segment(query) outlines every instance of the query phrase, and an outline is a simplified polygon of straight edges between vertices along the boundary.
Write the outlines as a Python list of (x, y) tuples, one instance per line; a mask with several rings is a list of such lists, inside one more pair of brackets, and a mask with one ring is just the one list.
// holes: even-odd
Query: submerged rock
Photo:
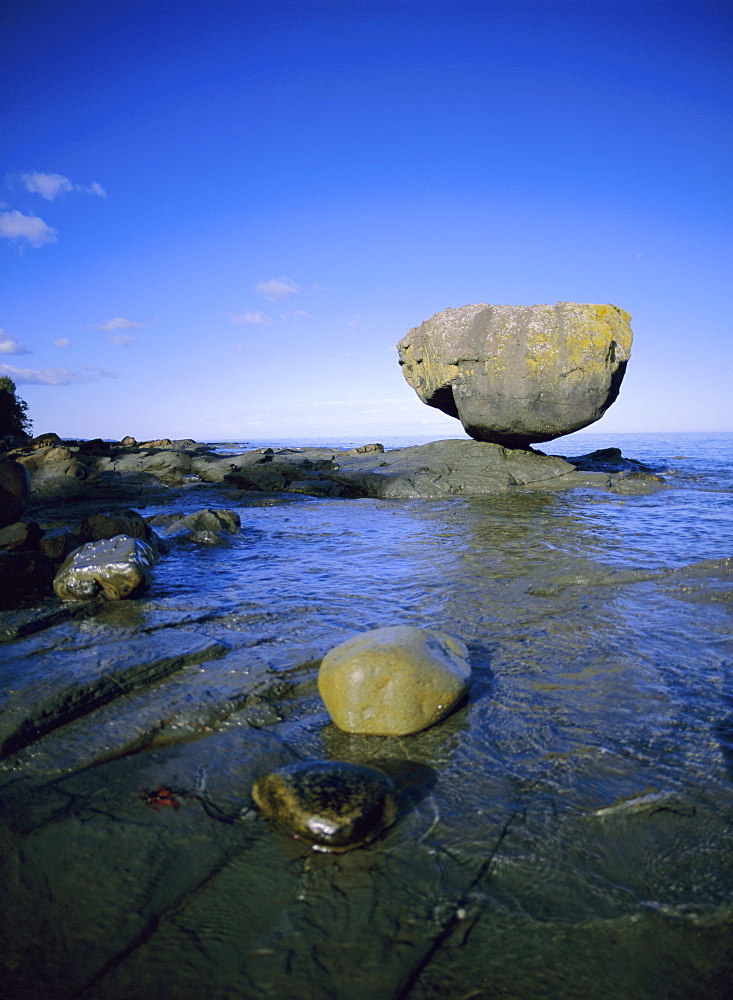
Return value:
[(614, 305), (559, 303), (552, 305), (517, 306), (476, 304), (442, 311), (411, 331), (397, 344), (404, 376), (423, 402), (461, 420), (467, 433), (478, 440), (519, 448), (568, 434), (598, 420), (617, 397), (631, 350), (632, 338), (628, 314)]
[(366, 632), (333, 648), (324, 657), (319, 672), (317, 688), (334, 723), (342, 730), (354, 733), (380, 735), (406, 735), (425, 729), (446, 715), (467, 691), (471, 673), (466, 645), (443, 632), (407, 626), (393, 626)]
[(200, 544), (220, 544), (223, 540), (223, 535), (234, 534), (240, 532), (241, 522), (239, 515), (233, 510), (206, 508), (187, 515), (179, 513), (156, 515), (147, 519), (147, 524), (160, 529), (166, 538), (178, 541), (189, 541)]
[(310, 844), (314, 850), (336, 853), (342, 853), (370, 842), (395, 821), (397, 810), (394, 781), (387, 775), (375, 767), (343, 762), (315, 760), (286, 765), (260, 778), (252, 788), (252, 797), (258, 810), (282, 830)]
[(85, 544), (75, 551), (64, 561), (54, 580), (54, 589), (58, 597), (64, 600), (90, 600), (97, 599), (115, 601), (134, 596), (146, 586), (155, 561), (153, 550), (146, 542), (124, 535), (119, 535), (113, 538)]

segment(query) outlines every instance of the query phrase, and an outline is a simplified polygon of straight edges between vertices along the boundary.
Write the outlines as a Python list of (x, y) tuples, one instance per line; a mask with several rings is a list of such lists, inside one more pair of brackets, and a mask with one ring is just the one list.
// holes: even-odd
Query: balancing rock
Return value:
[(423, 402), (461, 420), (466, 432), (477, 440), (497, 443), (510, 448), (523, 448), (570, 433), (597, 421), (616, 399), (631, 352), (632, 336), (629, 314), (615, 306), (559, 302), (555, 305), (514, 306), (478, 304), (442, 311), (409, 332), (397, 345), (403, 374)]

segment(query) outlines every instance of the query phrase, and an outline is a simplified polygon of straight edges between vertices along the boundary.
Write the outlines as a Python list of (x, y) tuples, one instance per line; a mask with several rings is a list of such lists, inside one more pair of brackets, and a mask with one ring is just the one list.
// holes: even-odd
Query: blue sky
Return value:
[(733, 431), (731, 321), (731, 5), (707, 0), (476, 2), (416, 0), (4, 0), (1, 16), (0, 373), (14, 377), (37, 431), (82, 437), (193, 437), (203, 440), (461, 435), (460, 423), (422, 404), (402, 378), (394, 345), (406, 331), (440, 310), (470, 303), (611, 302), (630, 312), (636, 341), (621, 394), (596, 431)]

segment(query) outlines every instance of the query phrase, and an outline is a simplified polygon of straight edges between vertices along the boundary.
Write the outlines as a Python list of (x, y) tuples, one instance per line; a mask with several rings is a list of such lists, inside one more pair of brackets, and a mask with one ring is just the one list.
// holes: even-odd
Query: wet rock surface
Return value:
[[(161, 536), (165, 525), (152, 519), (230, 511), (242, 524), (220, 546), (170, 544), (140, 598), (120, 602), (60, 601), (51, 594), (0, 615), (0, 854), (2, 865), (0, 977), (8, 1000), (47, 996), (65, 1000), (198, 997), (275, 998), (427, 1000), (496, 994), (524, 1000), (665, 997), (672, 969), (679, 996), (727, 1000), (730, 978), (733, 736), (727, 671), (733, 563), (722, 551), (716, 489), (699, 461), (683, 484), (674, 464), (649, 462), (647, 476), (663, 471), (671, 489), (647, 496), (620, 496), (612, 488), (640, 468), (562, 472), (578, 491), (511, 484), (483, 493), (445, 491), (435, 499), (371, 498), (355, 489), (341, 498), (241, 489), (226, 481), (169, 483), (92, 470), (77, 498), (35, 492), (26, 514), (48, 537), (73, 532), (91, 515), (136, 511)], [(388, 622), (438, 629), (467, 642), (472, 668), (471, 695), (438, 723), (408, 737), (347, 734), (331, 722), (316, 687), (321, 660), (334, 645)], [(270, 773), (316, 760), (375, 767), (395, 784), (396, 820), (355, 849), (333, 854), (277, 832), (253, 809), (252, 789)], [(355, 456), (319, 448), (308, 461), (348, 465)], [(276, 457), (294, 478), (305, 449)], [(212, 466), (229, 468), (240, 456), (210, 456)], [(361, 453), (370, 464), (394, 453)], [(114, 498), (113, 480), (131, 493)]]
[(373, 767), (338, 761), (316, 761), (299, 762), (283, 767), (260, 778), (253, 786), (252, 797), (259, 811), (280, 829), (309, 844), (316, 850), (334, 853), (343, 853), (370, 842), (394, 822), (397, 814), (396, 788), (392, 780), (383, 772)]
[(433, 725), (450, 711), (468, 690), (471, 672), (465, 643), (441, 632), (406, 626), (394, 626), (363, 633), (329, 650), (321, 664), (318, 681), (319, 691), (332, 720), (342, 730), (354, 733), (382, 735), (408, 735)]
[(397, 344), (404, 376), (422, 401), (460, 419), (466, 432), (477, 440), (494, 442), (515, 448), (549, 440), (579, 429), (599, 419), (616, 398), (630, 355), (632, 340), (629, 315), (615, 306), (560, 302), (553, 306), (471, 305), (443, 311), (412, 330)]

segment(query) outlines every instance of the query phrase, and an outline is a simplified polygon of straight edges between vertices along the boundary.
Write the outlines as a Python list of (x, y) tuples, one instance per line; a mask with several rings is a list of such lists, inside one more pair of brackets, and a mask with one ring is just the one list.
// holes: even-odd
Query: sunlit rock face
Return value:
[(567, 434), (597, 421), (617, 397), (631, 351), (632, 337), (629, 314), (615, 306), (561, 302), (554, 305), (517, 306), (477, 304), (442, 311), (412, 330), (397, 345), (404, 376), (423, 402), (461, 420), (466, 432), (475, 439), (520, 449)]

